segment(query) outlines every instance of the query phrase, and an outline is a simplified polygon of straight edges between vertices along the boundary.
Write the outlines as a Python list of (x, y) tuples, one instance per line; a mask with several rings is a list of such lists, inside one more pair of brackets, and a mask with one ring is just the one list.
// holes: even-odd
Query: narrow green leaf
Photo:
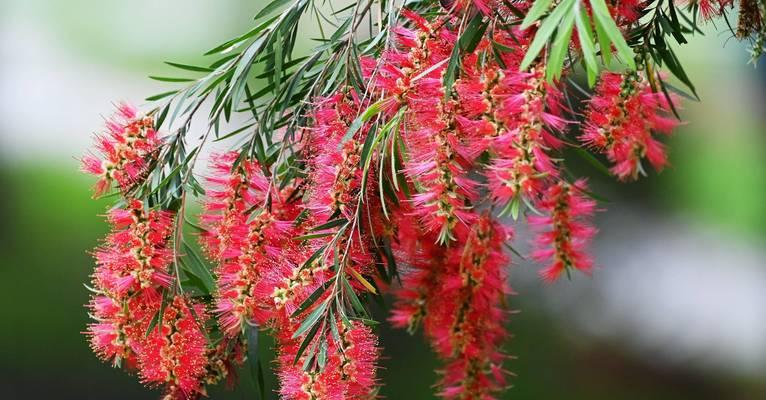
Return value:
[(556, 29), (566, 13), (571, 7), (575, 0), (564, 0), (559, 4), (549, 16), (545, 18), (540, 28), (536, 33), (534, 38), (523, 59), (520, 66), (520, 70), (526, 70), (537, 57)]
[(317, 322), (318, 322), (323, 315), (327, 308), (327, 302), (323, 302), (313, 310), (302, 322), (298, 328), (292, 336), (293, 339), (300, 337), (310, 329), (316, 325), (318, 326)]
[(312, 341), (316, 335), (319, 329), (321, 324), (317, 323), (311, 329), (303, 340), (293, 361), (293, 365), (295, 365), (303, 354), (306, 348)]
[(574, 152), (584, 160), (594, 167), (598, 171), (606, 176), (611, 177), (612, 175), (607, 166), (606, 166), (589, 152), (582, 148), (578, 147), (573, 147)]
[(355, 292), (353, 288), (345, 277), (341, 277), (343, 284), (348, 296), (351, 300), (352, 305), (357, 312), (361, 315), (367, 316), (368, 315), (366, 310)]
[(481, 13), (477, 13), (471, 20), (458, 40), (460, 48), (464, 53), (472, 53), (478, 45), (488, 25), (488, 19), (486, 22)]
[(306, 298), (296, 310), (292, 313), (291, 318), (295, 318), (316, 303), (316, 302), (326, 291), (334, 282), (333, 280), (329, 280), (314, 290), (311, 295)]
[(188, 82), (195, 81), (195, 79), (187, 78), (164, 77), (159, 76), (149, 76), (150, 79), (163, 82)]
[(461, 63), (460, 53), (459, 46), (454, 46), (450, 56), (447, 68), (443, 76), (444, 100), (447, 101), (451, 96), (451, 92), (455, 81), (456, 75)]
[(611, 63), (612, 55), (611, 43), (606, 33), (601, 25), (598, 20), (593, 20), (593, 24), (594, 24), (597, 35), (598, 42), (601, 55), (604, 65), (608, 67)]
[(341, 226), (349, 222), (348, 221), (348, 220), (344, 218), (339, 218), (341, 219), (336, 219), (314, 227), (310, 230), (313, 231), (319, 231), (329, 229), (336, 227)]
[(191, 248), (184, 240), (183, 247), (185, 252), (191, 262), (189, 263), (190, 270), (188, 272), (194, 275), (202, 281), (208, 294), (213, 292), (215, 288), (215, 280), (211, 272), (205, 265), (201, 258), (192, 247)]
[(529, 10), (521, 25), (521, 29), (526, 29), (536, 22), (549, 8), (553, 1), (554, 0), (535, 0), (534, 4)]
[(577, 9), (575, 19), (579, 41), (581, 46), (583, 57), (585, 63), (588, 82), (589, 86), (593, 87), (596, 80), (598, 68), (593, 34), (590, 21), (585, 8), (584, 8), (579, 1), (576, 6)]
[(633, 52), (625, 40), (622, 33), (617, 26), (610, 14), (605, 0), (591, 0), (590, 2), (593, 12), (594, 19), (600, 24), (609, 39), (614, 45), (623, 62), (631, 69), (635, 71), (636, 67)]
[(568, 52), (574, 25), (574, 21), (577, 14), (574, 10), (576, 0), (566, 10), (565, 15), (562, 19), (558, 28), (556, 37), (551, 45), (551, 49), (548, 61), (546, 65), (546, 77), (549, 82), (559, 78), (563, 67), (564, 60)]
[(325, 233), (320, 233), (304, 235), (294, 237), (294, 240), (300, 241), (304, 241), (311, 240), (324, 237), (331, 236), (335, 234), (335, 232), (329, 232)]
[(175, 90), (171, 91), (165, 92), (148, 97), (144, 100), (149, 101), (155, 101), (175, 94), (179, 92), (178, 90)]
[(264, 17), (270, 14), (286, 4), (292, 0), (275, 0), (263, 7), (259, 12), (253, 19), (257, 20)]
[(211, 72), (214, 70), (211, 68), (203, 67), (184, 64), (166, 61), (165, 64), (179, 69), (196, 72)]
[(384, 103), (387, 99), (383, 99), (376, 102), (371, 105), (360, 115), (356, 118), (349, 127), (343, 138), (342, 137), (341, 143), (345, 143), (353, 137), (361, 128), (363, 124), (367, 122), (382, 111), (382, 107)]

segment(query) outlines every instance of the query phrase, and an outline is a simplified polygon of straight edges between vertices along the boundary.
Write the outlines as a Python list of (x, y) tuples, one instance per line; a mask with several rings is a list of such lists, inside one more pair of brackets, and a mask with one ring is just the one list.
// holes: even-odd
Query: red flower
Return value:
[(569, 268), (573, 268), (589, 274), (592, 267), (592, 259), (585, 253), (585, 249), (596, 231), (586, 220), (593, 215), (595, 208), (595, 202), (586, 197), (584, 193), (586, 189), (585, 182), (581, 181), (570, 184), (562, 181), (548, 188), (544, 194), (539, 204), (540, 209), (548, 215), (544, 216), (528, 216), (529, 223), (538, 228), (538, 233), (535, 239), (535, 251), (532, 257), (539, 262), (549, 262), (548, 266), (539, 273), (545, 281), (555, 281)]
[(636, 179), (642, 170), (641, 159), (645, 157), (656, 170), (662, 170), (667, 164), (667, 156), (663, 144), (654, 137), (652, 133), (670, 134), (679, 123), (668, 115), (671, 110), (671, 102), (678, 102), (674, 96), (669, 99), (662, 93), (655, 93), (642, 75), (636, 73), (624, 74), (606, 72), (601, 75), (601, 80), (594, 95), (589, 101), (586, 125), (579, 139), (605, 155), (613, 164), (611, 171), (621, 180)]
[(167, 246), (172, 230), (172, 214), (163, 211), (145, 210), (142, 202), (133, 199), (125, 209), (116, 209), (110, 212), (109, 219), (116, 229), (107, 237), (105, 245), (95, 251), (97, 265), (94, 275), (96, 286), (114, 298), (121, 298), (144, 289), (152, 289), (169, 286), (173, 278), (166, 272), (172, 256)]
[(102, 195), (116, 182), (119, 189), (126, 191), (145, 179), (150, 158), (155, 157), (160, 147), (161, 142), (154, 128), (154, 119), (149, 116), (139, 116), (135, 108), (124, 103), (117, 106), (117, 112), (106, 123), (107, 133), (96, 136), (96, 148), (101, 156), (87, 155), (82, 160), (82, 170), (100, 178), (95, 187), (94, 198)]
[[(379, 354), (377, 339), (369, 328), (358, 322), (352, 322), (350, 327), (338, 321), (338, 331), (341, 343), (337, 343), (330, 338), (325, 338), (324, 366), (318, 370), (312, 369), (307, 371), (302, 367), (307, 356), (305, 352), (295, 363), (295, 356), (299, 348), (300, 341), (292, 339), (283, 339), (280, 347), (278, 375), (280, 382), (280, 394), (287, 400), (301, 400), (332, 399), (337, 400), (370, 398), (377, 383), (375, 376)], [(318, 335), (314, 341), (321, 340)]]
[(164, 385), (167, 399), (184, 399), (195, 398), (201, 390), (202, 379), (206, 373), (207, 359), (207, 343), (203, 328), (206, 316), (202, 305), (193, 303), (184, 297), (175, 296), (165, 309), (157, 328), (152, 329), (141, 345), (141, 349), (138, 356), (139, 364), (139, 373), (143, 382), (152, 385)]
[(216, 298), (216, 312), (220, 315), (219, 321), (227, 336), (235, 336), (242, 332), (246, 322), (254, 319), (260, 299), (256, 297), (256, 287), (264, 272), (262, 267), (279, 254), (283, 247), (295, 234), (291, 221), (295, 219), (299, 211), (294, 204), (288, 204), (285, 200), (289, 193), (279, 193), (276, 189), (270, 190), (268, 180), (257, 163), (244, 159), (235, 167), (238, 155), (235, 151), (221, 155), (213, 156), (212, 168), (215, 174), (207, 180), (215, 186), (207, 190), (207, 197), (204, 207), (206, 211), (201, 218), (207, 230), (200, 238), (210, 258), (219, 263), (216, 273), (218, 278), (218, 292)]
[(537, 198), (546, 185), (545, 180), (558, 175), (558, 171), (548, 152), (560, 147), (560, 141), (551, 132), (563, 130), (566, 123), (559, 115), (561, 108), (559, 101), (561, 94), (557, 89), (546, 83), (542, 69), (534, 69), (529, 73), (521, 73), (506, 75), (501, 84), (509, 86), (509, 94), (498, 97), (497, 115), (503, 129), (499, 129), (493, 138), (491, 149), (496, 155), (491, 164), (487, 173), (490, 192), (497, 203), (504, 206), (510, 204), (514, 197), (522, 195), (532, 199)]
[(91, 347), (102, 360), (112, 362), (114, 366), (125, 366), (129, 368), (135, 368), (137, 363), (136, 355), (152, 317), (159, 307), (159, 296), (154, 292), (145, 291), (137, 296), (127, 299), (117, 300), (104, 295), (97, 295), (92, 298), (89, 305), (90, 315), (96, 322), (89, 324), (86, 333), (90, 337)]
[(426, 333), (431, 339), (437, 352), (447, 363), (441, 385), (443, 398), (486, 398), (506, 386), (502, 364), (506, 356), (500, 351), (501, 343), (508, 336), (505, 330), (506, 312), (502, 307), (506, 295), (511, 292), (507, 284), (507, 257), (503, 254), (502, 245), (508, 238), (509, 234), (503, 227), (492, 220), (487, 214), (477, 220), (461, 248), (451, 249), (446, 257), (445, 274), (442, 278), (436, 298), (441, 300), (433, 304), (426, 318)]

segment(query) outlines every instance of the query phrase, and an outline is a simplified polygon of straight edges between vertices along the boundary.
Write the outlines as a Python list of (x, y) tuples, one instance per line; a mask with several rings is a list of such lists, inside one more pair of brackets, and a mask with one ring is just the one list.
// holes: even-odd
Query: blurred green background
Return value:
[[(519, 259), (513, 267), (512, 284), (518, 293), (510, 302), (519, 312), (508, 326), (515, 336), (505, 347), (517, 358), (508, 364), (517, 377), (503, 399), (766, 399), (766, 163), (766, 122), (763, 112), (765, 72), (746, 64), (745, 48), (732, 41), (723, 46), (730, 35), (723, 26), (709, 27), (707, 33), (679, 52), (702, 97), (702, 103), (685, 102), (683, 115), (687, 122), (670, 141), (672, 168), (635, 184), (618, 185), (585, 166), (574, 167), (593, 176), (590, 183), (611, 200), (597, 222), (602, 233), (593, 246), (599, 268), (592, 278), (577, 277), (571, 282), (544, 285), (535, 278), (535, 267)], [(166, 88), (144, 76), (169, 73), (160, 61), (199, 62), (201, 52), (248, 28), (261, 2), (184, 0), (113, 2), (78, 0), (5, 1), (0, 3), (0, 217), (0, 268), (3, 274), (0, 340), (0, 398), (127, 399), (157, 398), (159, 394), (142, 388), (135, 377), (98, 362), (80, 332), (85, 329), (88, 292), (81, 284), (88, 281), (93, 264), (87, 252), (98, 244), (107, 229), (101, 218), (108, 203), (89, 199), (92, 180), (78, 173), (76, 158), (85, 152), (114, 101), (127, 100), (141, 105), (143, 98)], [(382, 327), (382, 395), (390, 399), (431, 399), (435, 362), (421, 338)], [(242, 371), (240, 387), (233, 391), (214, 388), (211, 399), (254, 399), (248, 371)], [(526, 240), (522, 229), (518, 238), (522, 249)], [(263, 352), (272, 351), (264, 341)]]

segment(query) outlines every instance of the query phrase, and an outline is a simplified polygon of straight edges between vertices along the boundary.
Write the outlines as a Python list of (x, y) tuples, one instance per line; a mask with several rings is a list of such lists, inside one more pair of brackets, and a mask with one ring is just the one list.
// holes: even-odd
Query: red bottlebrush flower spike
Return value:
[(667, 164), (667, 156), (663, 144), (653, 136), (653, 132), (669, 135), (678, 124), (676, 120), (670, 117), (671, 102), (678, 102), (674, 96), (669, 99), (662, 93), (654, 93), (649, 84), (643, 76), (637, 73), (621, 74), (604, 72), (594, 95), (589, 102), (586, 125), (580, 140), (604, 154), (614, 164), (611, 170), (620, 180), (636, 179), (642, 170), (641, 159), (645, 157), (656, 170), (662, 170)]
[(166, 399), (185, 399), (196, 398), (202, 389), (202, 380), (205, 375), (208, 363), (207, 354), (207, 342), (203, 329), (206, 316), (202, 304), (196, 304), (181, 296), (175, 296), (165, 310), (157, 327), (150, 331), (139, 353), (139, 372), (143, 382), (153, 386), (164, 385), (166, 390)]
[(131, 369), (135, 368), (137, 363), (136, 353), (140, 347), (151, 319), (160, 307), (160, 297), (153, 292), (144, 292), (136, 296), (126, 299), (117, 300), (105, 295), (94, 295), (89, 305), (90, 315), (96, 322), (89, 324), (86, 333), (90, 338), (92, 348), (102, 360), (112, 362), (114, 366), (125, 366)]
[(507, 282), (506, 264), (508, 260), (502, 250), (502, 244), (509, 238), (509, 233), (489, 216), (485, 215), (479, 218), (460, 248), (451, 249), (445, 260), (445, 272), (437, 298), (441, 299), (438, 303), (434, 303), (426, 317), (426, 334), (432, 339), (436, 351), (447, 363), (441, 384), (443, 397), (450, 399), (488, 398), (506, 385), (502, 365), (506, 356), (500, 352), (501, 343), (507, 336), (504, 325), (507, 312), (502, 307), (505, 298), (510, 292)]
[(282, 328), (286, 323), (289, 327), (290, 317), (307, 297), (331, 278), (332, 274), (328, 267), (317, 260), (307, 263), (308, 260), (317, 249), (309, 247), (300, 247), (292, 249), (286, 247), (283, 254), (266, 265), (264, 277), (255, 286), (255, 296), (259, 301), (259, 308), (256, 312), (256, 320), (261, 324), (266, 324), (270, 322), (275, 326)]
[(585, 196), (586, 186), (584, 181), (578, 181), (573, 184), (560, 182), (548, 188), (543, 195), (539, 205), (540, 210), (546, 213), (546, 216), (528, 216), (529, 223), (536, 227), (538, 231), (535, 241), (535, 251), (532, 257), (540, 263), (549, 262), (548, 266), (539, 273), (545, 281), (554, 281), (571, 268), (590, 274), (593, 262), (585, 252), (585, 248), (597, 231), (586, 221), (595, 211), (595, 202)]
[(436, 235), (438, 243), (445, 244), (455, 239), (456, 230), (465, 230), (472, 222), (469, 201), (476, 199), (476, 183), (467, 176), (465, 165), (473, 160), (466, 159), (465, 155), (474, 153), (467, 148), (457, 130), (456, 103), (443, 101), (444, 94), (438, 80), (431, 80), (424, 78), (416, 91), (417, 101), (413, 95), (409, 100), (411, 113), (408, 113), (404, 137), (410, 156), (406, 164), (406, 173), (420, 188), (419, 193), (412, 196), (413, 213), (420, 218), (426, 231)]
[[(370, 329), (358, 322), (352, 322), (350, 327), (338, 322), (338, 332), (341, 343), (336, 343), (330, 338), (323, 338), (327, 350), (318, 350), (323, 352), (324, 365), (319, 369), (304, 369), (306, 357), (305, 353), (295, 362), (300, 342), (299, 340), (283, 338), (279, 351), (279, 366), (277, 374), (280, 381), (280, 393), (285, 400), (303, 400), (326, 399), (338, 400), (353, 399), (367, 399), (372, 397), (377, 381), (375, 377), (379, 352), (377, 339)], [(313, 341), (321, 340), (318, 335)], [(342, 345), (342, 350), (337, 346)]]
[(397, 300), (389, 320), (394, 327), (405, 328), (412, 334), (425, 316), (433, 301), (439, 300), (437, 296), (444, 268), (443, 262), (446, 251), (442, 246), (437, 246), (434, 239), (427, 236), (426, 239), (421, 240), (411, 249), (403, 249), (397, 248), (397, 257), (401, 260), (406, 262), (407, 268), (400, 271), (402, 284), (394, 293)]
[(505, 76), (500, 85), (509, 85), (511, 94), (498, 97), (502, 100), (497, 107), (496, 115), (504, 128), (498, 131), (492, 142), (491, 149), (496, 155), (487, 172), (489, 190), (497, 203), (508, 208), (516, 196), (523, 195), (530, 199), (537, 198), (546, 185), (546, 179), (558, 176), (558, 170), (548, 152), (560, 147), (561, 142), (552, 133), (564, 129), (566, 121), (559, 116), (561, 109), (560, 103), (561, 93), (554, 87), (546, 83), (543, 69), (534, 69), (529, 73), (518, 73)]
[(212, 169), (216, 175), (207, 179), (217, 187), (207, 190), (207, 200), (204, 205), (206, 212), (201, 218), (208, 230), (200, 237), (208, 255), (219, 264), (217, 271), (218, 291), (216, 298), (216, 311), (219, 315), (219, 321), (227, 336), (236, 336), (242, 331), (246, 323), (255, 317), (257, 305), (260, 300), (255, 295), (256, 287), (263, 274), (263, 266), (279, 254), (285, 244), (295, 234), (292, 224), (298, 213), (298, 208), (285, 202), (281, 193), (276, 192), (269, 196), (269, 184), (257, 163), (242, 159), (235, 169), (238, 153), (232, 152), (213, 157)]
[(167, 272), (172, 255), (167, 247), (172, 231), (172, 214), (162, 211), (146, 211), (141, 201), (133, 200), (123, 209), (116, 209), (110, 212), (109, 219), (116, 230), (108, 236), (105, 245), (95, 252), (97, 266), (94, 275), (96, 286), (114, 298), (123, 298), (138, 291), (146, 289), (154, 290), (161, 287), (168, 287), (173, 278)]
[(101, 156), (87, 155), (82, 160), (82, 170), (99, 178), (94, 190), (94, 198), (102, 195), (116, 182), (118, 188), (125, 192), (145, 179), (148, 165), (151, 159), (157, 155), (161, 142), (154, 128), (154, 119), (149, 116), (138, 115), (137, 110), (128, 104), (120, 104), (117, 108), (117, 112), (106, 122), (107, 132), (96, 136), (96, 147)]

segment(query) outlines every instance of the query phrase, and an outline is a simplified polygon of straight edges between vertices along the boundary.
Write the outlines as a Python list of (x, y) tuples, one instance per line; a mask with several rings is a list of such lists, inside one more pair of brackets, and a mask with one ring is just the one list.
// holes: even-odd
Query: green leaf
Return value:
[(191, 248), (184, 240), (183, 247), (190, 262), (188, 272), (200, 279), (204, 284), (208, 294), (213, 292), (215, 288), (215, 280), (211, 272), (205, 265), (201, 258), (192, 247)]
[(162, 126), (167, 116), (170, 106), (170, 102), (168, 102), (163, 108), (156, 120), (155, 123), (155, 130), (159, 130)]
[(163, 82), (188, 82), (195, 81), (195, 79), (187, 78), (162, 77), (160, 76), (149, 76), (150, 79)]
[(612, 175), (607, 166), (606, 166), (589, 152), (582, 148), (578, 147), (573, 147), (574, 152), (584, 160), (594, 167), (598, 171), (606, 176), (611, 177)]
[(472, 53), (478, 45), (488, 25), (489, 21), (484, 21), (483, 15), (481, 13), (477, 13), (470, 22), (460, 37), (458, 41), (461, 50), (465, 53)]
[(306, 310), (310, 308), (326, 291), (334, 282), (333, 280), (328, 280), (322, 285), (315, 289), (310, 296), (306, 298), (296, 310), (292, 313), (291, 318), (295, 318)]
[(321, 324), (317, 323), (311, 329), (303, 340), (299, 348), (293, 361), (293, 365), (295, 365), (303, 354), (306, 348), (312, 341), (316, 335), (319, 329)]
[(344, 218), (339, 218), (341, 219), (336, 219), (314, 227), (310, 230), (313, 231), (319, 231), (329, 229), (340, 226), (344, 225), (344, 224), (348, 223), (348, 220)]
[(361, 128), (363, 124), (367, 122), (382, 111), (382, 107), (387, 99), (383, 99), (376, 102), (371, 105), (360, 115), (354, 120), (343, 137), (340, 143), (345, 143), (353, 137)]
[(313, 327), (319, 325), (317, 322), (320, 320), (327, 308), (328, 302), (325, 301), (315, 308), (302, 322), (298, 328), (293, 334), (292, 337), (293, 339), (297, 338), (301, 336), (308, 331)]
[(540, 28), (537, 32), (522, 61), (520, 66), (520, 70), (526, 70), (536, 58), (550, 38), (563, 18), (565, 14), (576, 0), (563, 0), (549, 16), (545, 18)]
[(623, 61), (630, 69), (635, 70), (636, 68), (633, 52), (625, 40), (622, 33), (617, 26), (610, 14), (605, 0), (591, 0), (590, 3), (593, 11), (593, 15), (597, 25), (600, 25), (606, 35), (616, 48)]
[(595, 19), (594, 24), (597, 35), (601, 56), (604, 64), (608, 67), (611, 62), (612, 56), (611, 43), (605, 31), (597, 20)]
[(546, 76), (549, 82), (560, 77), (563, 66), (564, 60), (568, 52), (572, 34), (576, 12), (574, 11), (576, 0), (568, 8), (558, 28), (556, 37), (551, 46), (551, 50), (546, 68)]
[(171, 91), (165, 92), (148, 97), (144, 100), (149, 101), (155, 101), (175, 94), (179, 92), (178, 90), (175, 90)]
[(257, 20), (264, 17), (270, 14), (280, 8), (292, 0), (274, 0), (263, 8), (259, 12), (253, 19)]
[(345, 277), (344, 275), (340, 278), (346, 291), (348, 296), (351, 300), (352, 305), (359, 315), (367, 316), (368, 314), (353, 288)]
[(253, 381), (256, 386), (256, 391), (260, 393), (259, 399), (264, 399), (265, 385), (264, 383), (262, 367), (260, 362), (259, 341), (259, 331), (257, 323), (248, 321), (246, 321), (245, 328), (245, 333), (247, 340), (247, 354), (248, 362), (250, 365), (250, 371), (252, 375)]
[(255, 36), (271, 26), (271, 25), (278, 17), (274, 17), (255, 27), (251, 30), (244, 34), (236, 38), (230, 40), (214, 48), (205, 53), (206, 56), (218, 53), (225, 53), (230, 51), (237, 47), (242, 43)]
[(581, 47), (586, 68), (587, 77), (589, 86), (593, 87), (596, 81), (598, 69), (598, 66), (596, 56), (596, 50), (594, 44), (594, 39), (590, 21), (585, 8), (578, 2), (576, 8), (579, 10), (575, 11), (575, 21), (579, 40)]
[(533, 5), (529, 10), (521, 25), (521, 29), (526, 29), (536, 22), (549, 8), (553, 1), (554, 0), (536, 0)]
[(451, 97), (451, 93), (455, 80), (456, 75), (461, 63), (460, 53), (458, 45), (454, 46), (449, 59), (448, 65), (443, 77), (444, 96), (445, 102)]
[(331, 236), (335, 234), (335, 232), (329, 232), (325, 233), (320, 233), (304, 235), (294, 237), (294, 240), (300, 241), (304, 241), (311, 240), (324, 237)]
[(179, 69), (196, 72), (211, 72), (214, 70), (211, 68), (203, 67), (184, 64), (172, 62), (167, 62), (166, 60), (165, 64)]

